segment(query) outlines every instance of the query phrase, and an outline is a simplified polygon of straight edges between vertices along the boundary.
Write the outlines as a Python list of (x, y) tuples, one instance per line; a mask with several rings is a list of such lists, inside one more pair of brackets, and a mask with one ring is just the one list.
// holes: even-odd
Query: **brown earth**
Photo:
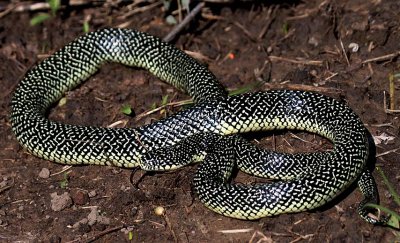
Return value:
[[(1, 83), (0, 106), (0, 241), (7, 242), (66, 242), (70, 241), (127, 242), (147, 242), (154, 240), (158, 242), (176, 241), (183, 242), (271, 242), (391, 242), (400, 240), (399, 233), (391, 229), (369, 225), (357, 215), (356, 208), (362, 196), (354, 186), (332, 204), (312, 212), (284, 215), (252, 221), (235, 220), (217, 214), (204, 207), (193, 193), (191, 182), (197, 166), (189, 166), (177, 171), (147, 175), (139, 183), (139, 190), (131, 182), (132, 170), (97, 166), (64, 167), (32, 156), (22, 149), (12, 134), (9, 119), (10, 101), (15, 86), (27, 71), (41, 60), (83, 33), (82, 28), (84, 20), (88, 20), (91, 30), (112, 26), (138, 29), (163, 38), (174, 27), (166, 22), (167, 13), (161, 4), (156, 4), (150, 9), (142, 8), (150, 6), (146, 0), (131, 10), (128, 3), (113, 0), (101, 5), (97, 0), (96, 5), (69, 6), (61, 8), (54, 17), (34, 27), (28, 23), (38, 12), (13, 8), (14, 4), (0, 2), (0, 77)], [(205, 62), (227, 88), (236, 89), (260, 80), (266, 83), (258, 89), (296, 88), (316, 91), (347, 102), (361, 118), (373, 136), (383, 135), (394, 139), (377, 145), (377, 163), (399, 192), (400, 169), (399, 150), (399, 113), (389, 113), (383, 108), (384, 93), (389, 91), (389, 75), (400, 71), (400, 63), (396, 55), (374, 61), (369, 59), (399, 52), (400, 1), (395, 0), (379, 1), (312, 0), (308, 1), (289, 1), (275, 5), (252, 1), (239, 4), (207, 4), (201, 13), (173, 42), (177, 47), (206, 57)], [(66, 105), (54, 107), (49, 114), (52, 119), (74, 124), (104, 126), (120, 121), (128, 127), (141, 125), (175, 112), (181, 108), (170, 108), (138, 120), (124, 115), (119, 111), (124, 104), (132, 104), (137, 115), (149, 109), (153, 103), (160, 104), (163, 96), (168, 95), (168, 101), (173, 102), (189, 98), (144, 71), (112, 64), (108, 64), (77, 89), (68, 93)], [(315, 136), (303, 133), (280, 133), (260, 140), (265, 147), (290, 152), (323, 150), (329, 144)], [(374, 175), (378, 185), (382, 205), (399, 212), (379, 174), (375, 170)], [(394, 109), (400, 109), (399, 84), (396, 79)], [(153, 210), (160, 205), (166, 210), (164, 216), (157, 216)], [(239, 174), (238, 180), (247, 183), (255, 179)], [(64, 195), (66, 199), (54, 199), (54, 194)], [(351, 45), (358, 45), (359, 49), (353, 52)], [(58, 212), (56, 203), (64, 203)], [(140, 177), (136, 172), (132, 180)], [(137, 13), (131, 11), (141, 8)], [(244, 230), (230, 232), (225, 230)]]

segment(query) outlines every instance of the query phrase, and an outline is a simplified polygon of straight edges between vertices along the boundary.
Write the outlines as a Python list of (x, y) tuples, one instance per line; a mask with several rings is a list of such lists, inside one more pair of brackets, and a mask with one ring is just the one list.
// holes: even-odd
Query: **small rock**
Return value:
[(92, 198), (96, 196), (97, 194), (98, 193), (94, 190), (90, 191), (88, 194), (89, 198)]
[(311, 37), (310, 39), (309, 37), (308, 44), (309, 44), (315, 47), (316, 47), (320, 44), (319, 40), (315, 37)]
[(71, 194), (73, 202), (77, 205), (84, 205), (89, 202), (89, 197), (87, 193), (83, 191), (79, 190), (77, 190)]
[(97, 221), (99, 224), (108, 225), (110, 224), (110, 218), (103, 216), (98, 216)]
[(92, 209), (88, 216), (87, 217), (88, 221), (88, 225), (92, 226), (93, 225), (95, 224), (97, 220), (98, 214), (97, 208), (92, 208)]
[(41, 178), (46, 179), (50, 177), (50, 173), (49, 169), (45, 168), (41, 168), (43, 169), (40, 171), (38, 176)]
[(69, 194), (70, 193), (64, 192), (63, 194), (59, 195), (55, 192), (50, 194), (51, 198), (51, 207), (53, 211), (60, 211), (72, 205), (72, 200)]
[(108, 225), (110, 224), (110, 218), (103, 216), (100, 215), (98, 210), (97, 207), (93, 207), (92, 206), (91, 211), (86, 218), (84, 218), (77, 222), (73, 224), (72, 228), (77, 229), (89, 228), (95, 225), (95, 224)]
[(88, 221), (88, 225), (91, 226), (95, 224), (96, 223), (107, 225), (111, 224), (110, 223), (110, 219), (107, 217), (99, 215), (99, 210), (98, 212), (97, 208), (92, 208), (92, 209), (88, 216), (87, 217)]
[(88, 219), (86, 218), (83, 219), (77, 222), (72, 226), (74, 229), (78, 229), (79, 228), (81, 224), (87, 224), (88, 223)]
[(2, 188), (6, 187), (8, 183), (6, 182), (8, 181), (3, 180), (5, 181), (1, 181), (0, 184), (0, 188)]

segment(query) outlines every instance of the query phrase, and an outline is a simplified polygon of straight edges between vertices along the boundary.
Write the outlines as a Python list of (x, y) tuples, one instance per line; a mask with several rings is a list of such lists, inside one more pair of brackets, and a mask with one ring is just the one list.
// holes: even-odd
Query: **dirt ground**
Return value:
[[(35, 26), (30, 26), (29, 21), (40, 12), (50, 11), (22, 9), (30, 2), (13, 1), (9, 3), (2, 1), (0, 5), (0, 121), (0, 242), (7, 242), (170, 242), (309, 242), (391, 242), (400, 240), (399, 233), (392, 229), (369, 225), (357, 215), (356, 208), (362, 197), (357, 188), (352, 187), (333, 203), (312, 212), (284, 215), (252, 221), (235, 220), (217, 214), (204, 207), (193, 192), (191, 184), (197, 165), (166, 173), (153, 173), (142, 178), (136, 189), (132, 182), (140, 176), (130, 170), (110, 167), (92, 166), (66, 167), (34, 157), (22, 149), (12, 134), (9, 120), (10, 102), (15, 86), (27, 71), (44, 58), (83, 33), (83, 23), (87, 22), (91, 31), (106, 27), (134, 28), (163, 38), (175, 27), (166, 20), (171, 13), (179, 23), (179, 15), (185, 16), (187, 12), (179, 9), (174, 0), (169, 10), (159, 1), (96, 1), (92, 4), (67, 6), (63, 5), (53, 17)], [(400, 193), (399, 129), (400, 125), (398, 113), (387, 111), (384, 106), (385, 92), (389, 102), (389, 75), (399, 72), (400, 4), (399, 0), (353, 0), (311, 0), (268, 3), (253, 1), (237, 3), (208, 3), (186, 28), (171, 41), (175, 46), (200, 56), (226, 88), (235, 89), (260, 81), (264, 82), (259, 90), (290, 88), (320, 92), (348, 103), (361, 118), (372, 135), (384, 138), (377, 145), (377, 164)], [(68, 93), (65, 105), (53, 107), (49, 118), (67, 123), (85, 125), (108, 126), (117, 122), (117, 126), (139, 126), (173, 113), (182, 107), (171, 107), (138, 120), (121, 113), (121, 106), (128, 104), (135, 108), (136, 116), (152, 108), (154, 102), (158, 107), (164, 98), (167, 102), (176, 102), (188, 97), (144, 71), (108, 63), (95, 75), (77, 89)], [(287, 132), (265, 137), (260, 141), (266, 148), (289, 152), (313, 151), (325, 149), (327, 142), (309, 134)], [(379, 174), (375, 170), (374, 175), (378, 185), (382, 205), (399, 212)], [(395, 79), (393, 109), (400, 110), (399, 80)], [(254, 182), (255, 178), (239, 174), (237, 181)], [(154, 213), (156, 207), (164, 207), (165, 213), (162, 217)]]

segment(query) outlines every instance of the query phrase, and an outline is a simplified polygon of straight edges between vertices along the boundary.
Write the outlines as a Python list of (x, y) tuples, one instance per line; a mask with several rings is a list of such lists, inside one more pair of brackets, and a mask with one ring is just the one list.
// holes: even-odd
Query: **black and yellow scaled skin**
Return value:
[[(194, 158), (204, 159), (194, 180), (195, 187), (202, 202), (215, 211), (234, 218), (253, 219), (276, 214), (302, 211), (318, 207), (331, 200), (356, 180), (366, 198), (360, 205), (359, 214), (370, 223), (378, 223), (368, 216), (364, 206), (366, 202), (377, 202), (377, 193), (373, 178), (365, 168), (368, 152), (366, 130), (359, 118), (345, 105), (323, 95), (308, 92), (284, 90), (247, 94), (229, 97), (214, 75), (193, 59), (174, 47), (154, 37), (137, 31), (124, 29), (103, 29), (78, 38), (28, 72), (17, 88), (12, 99), (11, 119), (12, 129), (21, 145), (38, 157), (64, 164), (87, 164), (110, 165), (125, 167), (139, 167), (146, 170), (172, 170), (192, 162)], [(196, 105), (158, 122), (143, 127), (118, 129), (78, 126), (58, 123), (47, 119), (45, 113), (49, 106), (97, 71), (104, 62), (116, 62), (145, 69), (161, 79), (188, 93), (195, 101)], [(333, 141), (334, 149), (327, 152), (303, 154), (284, 154), (262, 150), (231, 134), (255, 131), (280, 129), (304, 130), (319, 134)], [(259, 176), (281, 180), (273, 184), (247, 186), (226, 184), (235, 163), (243, 171)]]

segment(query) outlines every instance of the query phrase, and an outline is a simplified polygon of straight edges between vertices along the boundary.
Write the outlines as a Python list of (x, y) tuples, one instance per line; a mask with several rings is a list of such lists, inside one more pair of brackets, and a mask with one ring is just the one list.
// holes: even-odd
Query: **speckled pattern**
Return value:
[[(241, 95), (229, 97), (213, 74), (200, 64), (176, 48), (154, 37), (133, 30), (119, 29), (104, 29), (78, 38), (28, 72), (17, 88), (13, 97), (11, 118), (12, 128), (19, 142), (29, 151), (36, 156), (59, 163), (112, 165), (124, 167), (140, 167), (147, 170), (171, 170), (192, 162), (194, 158), (205, 159), (194, 180), (200, 199), (212, 210), (232, 217), (250, 219), (287, 212), (298, 212), (317, 207), (332, 199), (362, 175), (359, 184), (368, 202), (377, 202), (375, 185), (368, 171), (364, 171), (368, 150), (366, 131), (360, 119), (345, 105), (325, 96), (307, 92), (283, 90)], [(144, 68), (160, 78), (191, 95), (197, 104), (190, 108), (165, 119), (143, 127), (128, 129), (115, 129), (77, 126), (57, 123), (46, 118), (45, 111), (67, 91), (72, 89), (94, 73), (106, 61)], [(279, 154), (258, 149), (236, 136), (221, 136), (245, 132), (278, 129), (289, 129), (304, 130), (317, 133), (331, 140), (334, 144), (333, 151), (310, 154)], [(285, 180), (274, 184), (246, 186), (226, 184), (235, 161), (243, 171), (268, 178)], [(360, 208), (360, 215), (371, 222), (363, 208), (364, 200)]]

